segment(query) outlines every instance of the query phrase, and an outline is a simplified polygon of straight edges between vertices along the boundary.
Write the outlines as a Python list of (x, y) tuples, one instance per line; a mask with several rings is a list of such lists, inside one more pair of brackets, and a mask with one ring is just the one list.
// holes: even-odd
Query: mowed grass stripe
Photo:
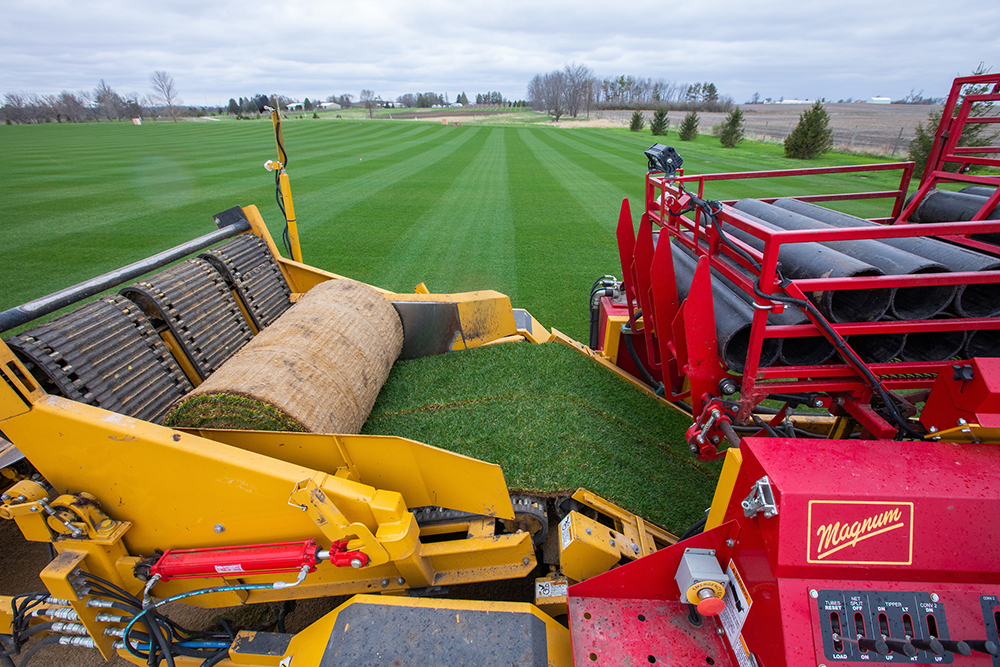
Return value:
[(515, 304), (518, 299), (516, 274), (514, 229), (507, 180), (508, 172), (503, 128), (482, 131), (485, 138), (477, 155), (464, 168), (448, 189), (410, 226), (410, 230), (389, 247), (375, 278), (375, 284), (396, 291), (411, 290), (416, 280), (424, 281), (433, 292), (453, 292), (493, 289), (506, 293)]
[(529, 145), (539, 140), (531, 135), (548, 130), (529, 128), (509, 128), (506, 133), (509, 188), (516, 236), (515, 254), (518, 270), (518, 306), (526, 308), (545, 326), (557, 328), (580, 340), (585, 339), (588, 330), (587, 303), (588, 290), (595, 278), (607, 271), (616, 272), (617, 252), (613, 233), (569, 192), (565, 186), (535, 154)]
[[(300, 219), (300, 229), (304, 232), (326, 226), (336, 217), (351, 207), (390, 188), (401, 181), (425, 170), (441, 171), (447, 180), (448, 167), (441, 168), (441, 163), (477, 133), (478, 128), (452, 128), (452, 131), (440, 131), (423, 134), (421, 138), (406, 142), (387, 142), (382, 148), (370, 150), (356, 160), (346, 158), (336, 161), (345, 165), (332, 180), (329, 173), (322, 180), (311, 176), (305, 183), (302, 213), (296, 216)], [(357, 221), (359, 225), (382, 224), (382, 219)]]
[[(310, 244), (303, 248), (304, 259), (315, 265), (374, 284), (386, 278), (383, 273), (392, 261), (390, 251), (401, 238), (403, 243), (416, 232), (418, 220), (426, 215), (451, 214), (451, 211), (434, 212), (439, 200), (464, 170), (479, 154), (489, 132), (486, 128), (455, 128), (450, 132), (436, 132), (424, 151), (398, 163), (392, 159), (382, 160), (352, 180), (325, 189), (324, 196), (308, 196), (305, 201), (324, 204), (320, 211), (308, 206), (297, 213), (301, 219), (311, 220), (304, 233)], [(403, 279), (398, 288), (407, 291), (424, 278), (417, 275)], [(452, 265), (465, 266), (464, 257), (451, 258)], [(442, 245), (450, 242), (445, 235), (437, 239)], [(390, 290), (398, 287), (386, 285)]]
[(554, 133), (540, 130), (523, 134), (522, 138), (535, 157), (566, 190), (569, 195), (596, 221), (613, 235), (617, 224), (621, 200), (631, 194), (626, 189), (599, 176), (599, 172), (610, 172), (606, 164), (560, 142)]

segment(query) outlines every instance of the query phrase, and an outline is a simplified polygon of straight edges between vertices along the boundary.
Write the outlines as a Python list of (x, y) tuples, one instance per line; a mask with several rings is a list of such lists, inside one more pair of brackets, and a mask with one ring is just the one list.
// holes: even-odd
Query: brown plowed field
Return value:
[[(864, 103), (831, 103), (825, 105), (834, 134), (835, 148), (891, 155), (895, 146), (895, 157), (905, 157), (909, 141), (913, 138), (917, 125), (926, 122), (929, 113), (940, 110), (942, 106), (926, 105), (880, 105)], [(800, 114), (811, 106), (804, 104), (741, 104), (745, 117), (745, 134), (748, 139), (759, 140), (783, 141), (797, 123)], [(632, 111), (593, 111), (591, 117), (597, 119), (603, 118), (624, 125), (628, 124)], [(713, 125), (721, 124), (727, 114), (701, 112), (699, 125), (701, 133), (710, 133)], [(672, 110), (669, 115), (672, 128), (680, 125), (685, 112)], [(653, 113), (648, 110), (645, 114), (648, 123)]]

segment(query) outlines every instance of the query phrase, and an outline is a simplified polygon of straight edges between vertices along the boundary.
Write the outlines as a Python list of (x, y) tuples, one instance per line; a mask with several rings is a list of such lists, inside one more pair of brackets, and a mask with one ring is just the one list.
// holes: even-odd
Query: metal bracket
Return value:
[(741, 503), (746, 517), (751, 518), (756, 515), (759, 511), (763, 510), (765, 518), (772, 518), (778, 514), (778, 510), (768, 477), (764, 476), (755, 483), (753, 488), (750, 493)]

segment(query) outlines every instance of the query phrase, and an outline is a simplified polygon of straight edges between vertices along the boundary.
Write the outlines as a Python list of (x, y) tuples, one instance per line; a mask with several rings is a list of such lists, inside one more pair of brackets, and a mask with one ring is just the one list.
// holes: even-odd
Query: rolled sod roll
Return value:
[(393, 306), (374, 288), (352, 280), (336, 279), (319, 284), (307, 292), (303, 298), (262, 331), (199, 386), (182, 399), (169, 413), (164, 424), (175, 427), (302, 431), (328, 433), (359, 433), (403, 345), (402, 324)]

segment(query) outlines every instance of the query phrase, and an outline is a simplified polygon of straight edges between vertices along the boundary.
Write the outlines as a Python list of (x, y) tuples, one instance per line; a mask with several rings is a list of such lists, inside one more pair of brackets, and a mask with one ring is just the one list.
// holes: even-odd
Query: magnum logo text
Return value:
[(913, 504), (909, 502), (867, 501), (829, 501), (815, 500), (809, 502), (808, 531), (807, 543), (808, 551), (807, 561), (811, 563), (864, 564), (912, 564)]

